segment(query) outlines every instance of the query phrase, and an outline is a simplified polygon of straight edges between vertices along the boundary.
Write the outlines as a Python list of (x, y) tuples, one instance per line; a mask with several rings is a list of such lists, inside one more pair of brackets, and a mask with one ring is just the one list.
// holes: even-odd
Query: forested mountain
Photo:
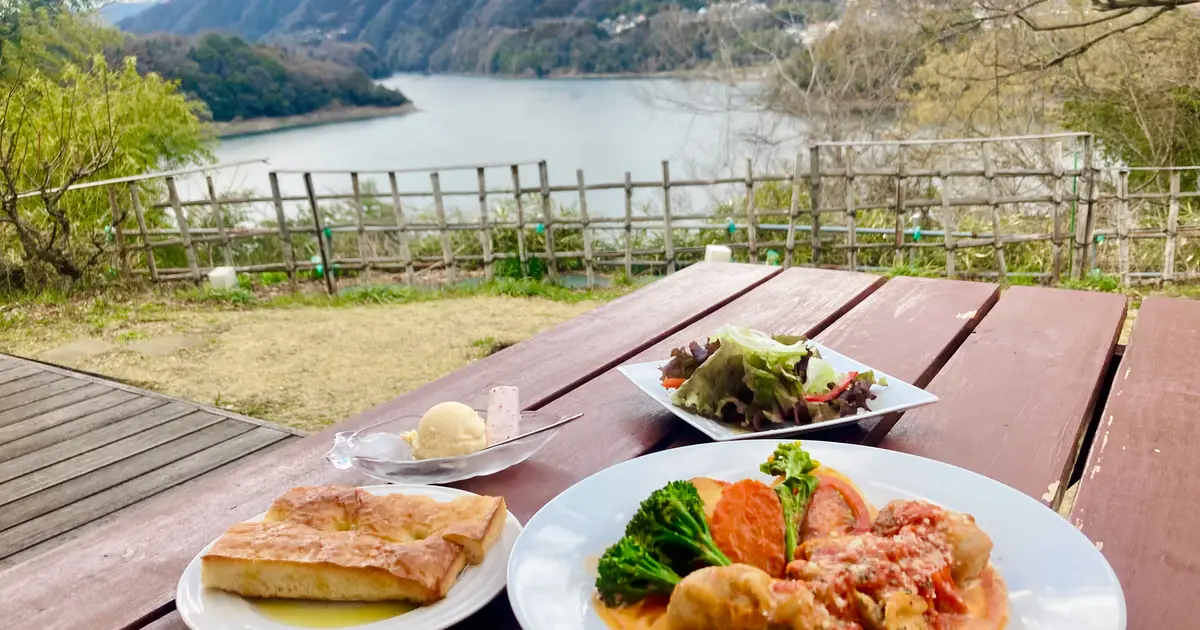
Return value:
[[(690, 67), (709, 62), (724, 43), (737, 38), (736, 30), (766, 26), (773, 20), (764, 3), (746, 0), (728, 4), (746, 9), (742, 21), (708, 19), (705, 15), (706, 0), (171, 0), (120, 23), (122, 28), (135, 33), (195, 34), (211, 30), (236, 32), (250, 39), (292, 45), (305, 40), (310, 44), (323, 41), (360, 42), (371, 46), (391, 71), (434, 71), (521, 74), (612, 72), (642, 72)], [(612, 21), (626, 15), (622, 24)]]
[(376, 85), (355, 67), (313, 58), (309, 52), (301, 52), (250, 44), (239, 36), (210, 33), (197, 39), (174, 35), (140, 37), (128, 36), (120, 46), (109, 53), (114, 58), (135, 56), (141, 73), (153, 72), (170, 79), (179, 80), (182, 91), (206, 104), (214, 120), (220, 122), (242, 119), (288, 116), (311, 113), (334, 105), (387, 107), (401, 105), (408, 102), (402, 93)]

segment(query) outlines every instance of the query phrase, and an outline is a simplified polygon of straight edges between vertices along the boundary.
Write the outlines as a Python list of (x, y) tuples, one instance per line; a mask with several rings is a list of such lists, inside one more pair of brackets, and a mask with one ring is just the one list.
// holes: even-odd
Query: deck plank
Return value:
[[(78, 436), (74, 439), (52, 441), (45, 447), (7, 459), (0, 455), (0, 484), (31, 472), (49, 467), (69, 459), (83, 455), (134, 435), (139, 440), (143, 440), (144, 436), (136, 435), (190, 413), (192, 409), (180, 404), (171, 403), (144, 413), (129, 412), (131, 416)], [(9, 445), (0, 446), (0, 453)], [(214, 414), (205, 414), (211, 418), (215, 418)]]
[(1195, 628), (1195, 593), (1200, 580), (1200, 512), (1200, 477), (1197, 473), (1196, 447), (1200, 442), (1200, 392), (1194, 368), (1200, 352), (1200, 301), (1149, 297), (1142, 302), (1132, 334), (1105, 405), (1069, 519), (1096, 543), (1119, 577), (1126, 598), (1129, 628)]
[(23, 392), (27, 390), (33, 389), (39, 386), (65, 379), (61, 375), (49, 372), (35, 370), (30, 373), (20, 377), (7, 381), (0, 385), (0, 401), (11, 395)]
[(58, 378), (47, 383), (15, 393), (0, 398), (0, 412), (18, 408), (71, 390), (90, 385), (87, 381), (65, 378)]
[(185, 492), (191, 487), (211, 477), (220, 476), (236, 469), (251, 460), (278, 449), (301, 438), (294, 435), (287, 435), (284, 439), (271, 443), (264, 447), (247, 453), (211, 470), (201, 471), (198, 475), (176, 485), (161, 487), (157, 493), (148, 495), (139, 501), (97, 518), (69, 529), (0, 560), (0, 571), (30, 559), (106, 525), (126, 517), (137, 518), (136, 513), (145, 507), (144, 500), (153, 496), (167, 492)]
[(32, 402), (0, 412), (0, 428), (18, 422), (82, 401), (101, 396), (115, 390), (98, 384), (85, 384), (79, 387)]
[[(204, 412), (195, 412), (110, 443), (103, 443), (97, 432), (88, 433), (73, 441), (79, 450), (79, 455), (0, 483), (0, 530), (16, 523), (9, 520), (8, 513), (17, 511), (13, 506), (14, 502), (70, 480), (86, 476), (100, 469), (151, 450), (217, 423), (225, 421), (222, 417)], [(225, 433), (234, 428), (249, 430), (251, 425), (226, 420)], [(105, 479), (116, 474), (116, 470), (107, 470), (96, 477)], [(111, 485), (115, 485), (116, 481), (107, 481)]]
[(5, 384), (42, 372), (37, 367), (16, 364), (15, 366), (0, 373), (0, 384)]
[[(222, 465), (277, 442), (290, 438), (290, 434), (263, 427), (255, 427), (249, 431), (151, 471), (70, 504), (64, 507), (4, 531), (0, 539), (0, 559), (154, 495), (178, 484), (218, 468)], [(77, 576), (62, 584), (74, 591), (87, 586)], [(156, 588), (157, 584), (139, 583), (136, 588)], [(93, 624), (88, 627), (101, 627), (107, 624)], [(108, 565), (111, 569), (116, 567), (110, 559)], [(54, 608), (61, 611), (61, 600)], [(80, 611), (86, 616), (91, 616), (92, 612)], [(54, 553), (53, 549), (41, 558)]]
[[(122, 392), (114, 392), (81, 404), (79, 408), (68, 407), (35, 417), (0, 429), (0, 460), (14, 459), (58, 443), (68, 441), (75, 437), (130, 417), (152, 412), (168, 419), (190, 412), (192, 408), (183, 403), (168, 403), (156, 398), (138, 397)], [(116, 398), (119, 402), (113, 405), (110, 397)]]
[[(237, 484), (221, 479), (205, 479), (185, 496), (169, 493), (152, 501), (153, 509), (138, 510), (138, 522), (123, 520), (95, 530), (40, 556), (38, 572), (9, 570), (0, 575), (0, 608), (37, 611), (26, 620), (34, 627), (102, 627), (123, 628), (159, 610), (173, 598), (177, 576), (197, 550), (220, 534), (229, 524), (261, 512), (278, 494), (293, 485), (319, 483), (363, 483), (362, 475), (334, 470), (322, 459), (334, 432), (363, 427), (385, 418), (420, 412), (441, 401), (456, 400), (469, 404), (483, 404), (490, 386), (514, 385), (520, 388), (524, 405), (536, 408), (728, 303), (780, 271), (774, 267), (705, 262), (686, 269), (477, 362), (316, 435), (293, 442), (273, 453), (254, 459), (237, 471)], [(154, 555), (154, 563), (112, 563), (110, 558), (128, 553)], [(10, 531), (32, 532), (34, 527), (60, 528), (38, 518)], [(113, 598), (112, 584), (134, 584), (138, 587)], [(76, 577), (70, 584), (54, 578), (61, 570)], [(54, 605), (69, 597), (81, 604), (70, 608)], [(22, 532), (15, 544), (30, 539)]]
[(1068, 482), (1125, 317), (1126, 298), (1118, 295), (1033, 287), (1011, 287), (927, 387), (941, 399), (937, 404), (910, 411), (879, 445), (941, 461), (984, 474), (1057, 508)]

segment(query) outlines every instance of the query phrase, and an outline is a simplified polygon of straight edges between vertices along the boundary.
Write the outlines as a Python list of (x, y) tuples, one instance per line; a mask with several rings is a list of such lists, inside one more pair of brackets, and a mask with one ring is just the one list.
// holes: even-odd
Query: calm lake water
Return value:
[[(217, 177), (220, 190), (253, 190), (267, 195), (269, 170), (379, 171), (493, 163), (547, 161), (552, 185), (576, 183), (576, 169), (583, 169), (589, 183), (620, 182), (628, 170), (635, 181), (661, 179), (661, 160), (670, 160), (673, 179), (744, 175), (746, 158), (754, 158), (758, 170), (781, 170), (804, 144), (800, 125), (749, 112), (746, 102), (755, 85), (730, 86), (714, 82), (648, 79), (562, 80), (529, 80), (440, 76), (398, 75), (381, 82), (404, 91), (420, 110), (410, 115), (289, 130), (223, 140), (215, 153), (223, 163), (266, 157), (271, 163), (221, 171)], [(699, 209), (734, 191), (677, 189), (673, 197), (679, 205)], [(624, 212), (621, 191), (589, 194), (592, 215), (617, 215)], [(441, 176), (443, 190), (471, 190), (477, 186), (475, 171), (444, 172)], [(317, 175), (315, 182), (321, 192), (349, 192), (349, 175)], [(430, 191), (428, 173), (400, 174), (400, 190)], [(511, 187), (508, 168), (488, 169), (489, 187)], [(303, 194), (301, 175), (281, 175), (284, 194)], [(475, 197), (458, 197), (451, 204), (469, 215), (478, 211)], [(521, 169), (522, 186), (537, 185), (537, 167), (531, 163)], [(661, 198), (661, 193), (639, 192), (638, 204)], [(384, 176), (374, 177), (381, 192), (389, 190)], [(193, 182), (185, 196), (199, 193)]]

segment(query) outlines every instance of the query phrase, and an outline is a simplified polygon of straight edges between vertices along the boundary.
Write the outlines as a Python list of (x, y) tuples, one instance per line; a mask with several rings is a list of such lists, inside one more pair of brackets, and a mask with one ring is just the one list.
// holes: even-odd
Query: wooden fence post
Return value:
[(789, 211), (789, 217), (784, 259), (784, 268), (790, 268), (794, 263), (794, 255), (796, 231), (800, 204), (801, 188), (801, 183), (803, 176), (801, 155), (797, 153), (793, 171), (792, 180), (791, 200)]
[(1172, 170), (1170, 174), (1169, 206), (1166, 229), (1166, 241), (1164, 250), (1163, 285), (1175, 282), (1176, 258), (1180, 204), (1179, 194), (1180, 196), (1181, 177), (1180, 172)]
[(1064, 206), (1064, 195), (1065, 183), (1064, 178), (1062, 142), (1058, 141), (1052, 145), (1051, 159), (1053, 163), (1054, 179), (1052, 190), (1052, 280), (1056, 283), (1060, 282), (1064, 265), (1063, 252), (1063, 239), (1062, 218)]
[(231, 248), (230, 240), (225, 228), (223, 214), (212, 175), (206, 175), (205, 178), (214, 222), (221, 244), (224, 264), (230, 267), (234, 266)]
[(333, 253), (330, 249), (332, 239), (326, 240), (324, 230), (324, 225), (314, 187), (311, 173), (304, 173), (303, 177), (310, 206), (313, 215), (319, 254), (321, 260), (324, 278), (328, 294), (333, 296), (336, 292), (336, 287), (333, 276), (335, 272), (332, 268)]
[(671, 180), (668, 160), (662, 160), (662, 181), (664, 201), (664, 214), (663, 218), (664, 238), (664, 253), (666, 260), (666, 274), (673, 274), (676, 270), (676, 266), (671, 215)]
[(415, 283), (415, 274), (411, 246), (411, 234), (408, 230), (407, 222), (403, 211), (395, 172), (388, 172), (389, 181), (392, 197), (395, 220), (399, 231), (399, 244), (402, 260), (405, 266), (405, 283), (410, 286)]
[(942, 220), (946, 261), (945, 265), (948, 279), (953, 279), (957, 278), (956, 265), (956, 238), (954, 233), (957, 226), (957, 218), (951, 205), (948, 191), (949, 185), (949, 177), (945, 158), (940, 162), (939, 171), (939, 177), (941, 184), (939, 193), (942, 212)]
[(1072, 277), (1077, 279), (1081, 278), (1088, 273), (1090, 243), (1092, 239), (1092, 219), (1094, 207), (1095, 171), (1093, 167), (1093, 137), (1089, 135), (1084, 137), (1084, 154), (1083, 175), (1085, 192), (1083, 196), (1082, 213), (1076, 212), (1075, 223), (1075, 250), (1073, 254)]
[(492, 243), (492, 236), (489, 224), (487, 194), (485, 169), (480, 166), (477, 170), (477, 179), (479, 191), (480, 221), (480, 240), (486, 281), (491, 282), (494, 278)]
[(118, 265), (122, 278), (128, 278), (131, 274), (130, 268), (122, 224), (126, 215), (120, 208), (118, 201), (115, 187), (109, 185), (108, 190), (112, 216), (112, 228), (117, 249), (118, 255)]
[(131, 182), (129, 187), (131, 200), (131, 205), (134, 211), (146, 257), (147, 265), (152, 282), (157, 282), (159, 279), (153, 248), (140, 201), (138, 190), (137, 182)]
[(173, 177), (167, 177), (165, 181), (168, 189), (170, 203), (173, 209), (180, 233), (193, 281), (198, 287), (201, 282), (201, 276), (194, 247), (187, 222)]
[(856, 156), (856, 151), (854, 147), (848, 145), (845, 149), (845, 158), (846, 170), (844, 200), (847, 216), (847, 251), (848, 266), (850, 271), (857, 271), (857, 215), (854, 184), (854, 164)]
[(632, 252), (633, 248), (632, 227), (632, 205), (633, 191), (630, 171), (626, 171), (624, 175), (625, 219), (624, 226), (625, 268), (626, 280), (632, 279)]
[(356, 171), (350, 173), (353, 197), (352, 201), (356, 219), (356, 232), (359, 257), (363, 272), (363, 279), (366, 283), (370, 283), (371, 262), (366, 241), (365, 219), (362, 201), (359, 175)]
[(583, 249), (586, 278), (586, 285), (589, 290), (593, 289), (595, 284), (593, 254), (592, 250), (593, 242), (592, 228), (590, 226), (586, 195), (584, 173), (582, 169), (577, 169), (577, 181), (582, 228)]
[(557, 280), (558, 276), (557, 261), (555, 255), (555, 249), (553, 226), (554, 220), (553, 215), (547, 162), (543, 160), (538, 163), (543, 221), (545, 251), (547, 258), (547, 276), (552, 282)]
[(440, 182), (440, 176), (438, 172), (431, 172), (430, 176), (435, 206), (436, 217), (439, 230), (439, 235), (442, 247), (444, 265), (446, 269), (446, 284), (453, 284), (456, 280), (456, 274), (454, 256), (448, 228)]
[(895, 255), (893, 265), (898, 266), (904, 265), (903, 252), (905, 245), (905, 233), (906, 225), (905, 220), (907, 188), (906, 184), (907, 162), (907, 148), (904, 144), (899, 146), (898, 165), (895, 194)]
[[(291, 238), (281, 194), (277, 173), (271, 172), (269, 176), (270, 184), (275, 210), (284, 262), (291, 289), (294, 293), (299, 290), (295, 260)], [(318, 233), (318, 239), (322, 238)]]
[(1000, 281), (1004, 282), (1007, 277), (1007, 272), (1004, 245), (1001, 227), (1001, 220), (995, 182), (994, 166), (989, 143), (985, 142), (981, 144), (982, 157), (987, 187), (988, 203), (991, 214), (993, 233), (993, 245)]
[(812, 145), (810, 149), (810, 194), (811, 216), (811, 231), (812, 265), (815, 269), (820, 267), (821, 260), (820, 251), (821, 247), (820, 232), (822, 197), (823, 185), (821, 171), (820, 145)]
[(1129, 225), (1130, 219), (1130, 212), (1128, 196), (1128, 188), (1129, 170), (1123, 167), (1118, 170), (1117, 179), (1117, 191), (1118, 201), (1116, 215), (1116, 224), (1118, 240), (1118, 271), (1122, 288), (1130, 287)]
[(516, 218), (516, 236), (518, 251), (518, 257), (520, 268), (520, 274), (524, 277), (528, 270), (525, 237), (525, 225), (522, 201), (522, 192), (519, 173), (519, 165), (511, 165), (511, 173), (513, 184)]
[(757, 244), (757, 224), (755, 192), (753, 169), (753, 162), (751, 158), (746, 158), (746, 167), (745, 185), (746, 193), (745, 209), (748, 225), (747, 230), (748, 248), (750, 263), (758, 263)]

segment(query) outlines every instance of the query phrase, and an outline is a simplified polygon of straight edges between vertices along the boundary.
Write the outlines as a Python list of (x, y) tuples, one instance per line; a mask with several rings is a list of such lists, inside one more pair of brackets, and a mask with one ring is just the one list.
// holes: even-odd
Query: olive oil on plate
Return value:
[(276, 622), (299, 628), (344, 628), (386, 620), (414, 610), (416, 605), (406, 602), (335, 602), (277, 599), (252, 599), (248, 600), (260, 614)]

